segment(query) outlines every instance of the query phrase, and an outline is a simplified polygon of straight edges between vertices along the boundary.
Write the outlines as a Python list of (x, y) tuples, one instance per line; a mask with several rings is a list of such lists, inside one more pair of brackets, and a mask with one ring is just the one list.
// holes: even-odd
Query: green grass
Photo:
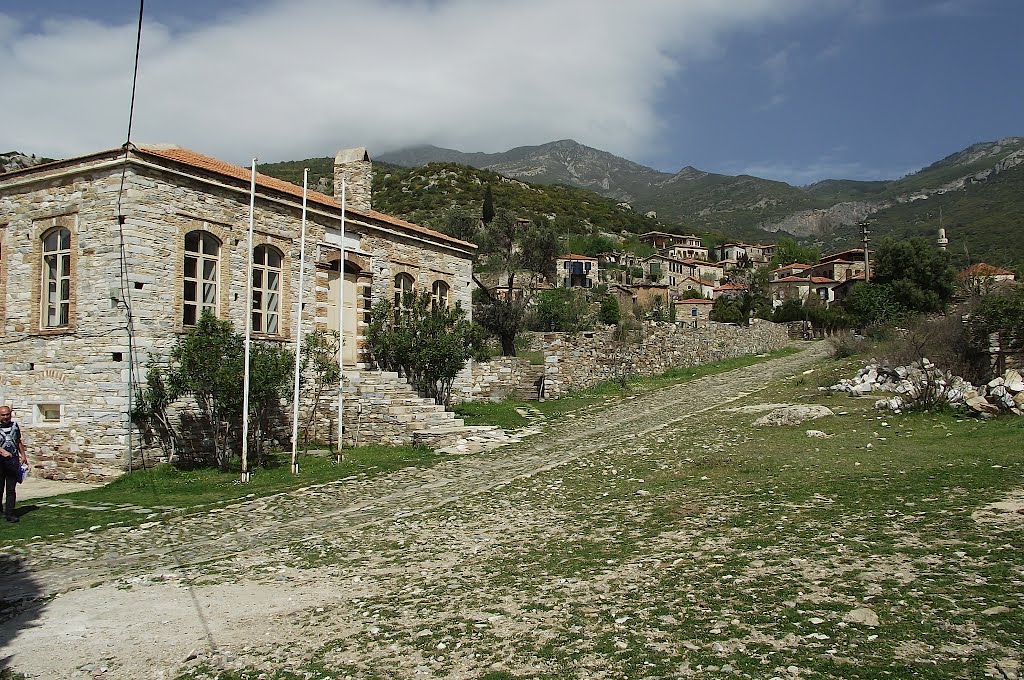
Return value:
[(207, 468), (183, 470), (170, 465), (163, 465), (125, 475), (100, 488), (52, 497), (18, 502), (19, 524), (7, 524), (0, 533), (0, 547), (21, 539), (53, 536), (115, 524), (134, 525), (168, 515), (189, 513), (250, 498), (280, 493), (307, 486), (321, 484), (356, 475), (371, 478), (410, 466), (429, 467), (443, 457), (425, 447), (405, 447), (367, 446), (345, 450), (345, 460), (338, 465), (333, 457), (306, 456), (300, 458), (300, 473), (294, 476), (290, 470), (290, 456), (286, 454), (273, 455), (267, 468), (253, 468), (250, 482), (240, 483), (237, 459), (230, 473)]
[(625, 383), (615, 380), (606, 381), (587, 389), (575, 391), (559, 399), (552, 399), (542, 402), (514, 400), (492, 403), (467, 403), (456, 406), (453, 411), (469, 425), (493, 425), (507, 429), (516, 429), (529, 425), (529, 420), (519, 414), (519, 410), (534, 409), (547, 420), (552, 420), (586, 407), (605, 402), (610, 398), (623, 397), (741, 368), (795, 353), (800, 349), (788, 347), (763, 355), (750, 355), (697, 366), (676, 368), (658, 376), (650, 377), (629, 377)]
[[(323, 647), (346, 653), (296, 661), (296, 671), (224, 671), (220, 680), (305, 677), (410, 677), (421, 662), (435, 678), (450, 675), (495, 679), (602, 677), (958, 678), (995, 677), (989, 670), (999, 659), (1018, 658), (1024, 623), (1021, 544), (1024, 526), (1012, 516), (1002, 524), (977, 521), (972, 513), (1024, 486), (1024, 418), (1004, 417), (982, 421), (951, 412), (882, 413), (873, 408), (874, 399), (820, 393), (816, 387), (853, 375), (864, 359), (821, 361), (811, 374), (776, 381), (729, 407), (774, 403), (820, 403), (838, 414), (788, 427), (753, 428), (758, 412), (704, 411), (648, 436), (597, 446), (567, 465), (513, 480), (491, 496), (462, 498), (380, 538), (364, 537), (354, 546), (373, 558), (354, 559), (347, 539), (336, 562), (379, 586), (339, 608), (334, 628), (340, 632)], [(858, 607), (871, 607), (881, 622), (875, 629), (843, 620)], [(480, 552), (461, 550), (452, 562), (452, 537), (478, 536)], [(512, 624), (476, 627), (468, 623), (494, 614)], [(389, 540), (415, 538), (415, 545), (398, 549)], [(828, 432), (827, 439), (808, 439), (805, 429)], [(436, 643), (449, 641), (442, 662)], [(430, 627), (430, 637), (415, 637), (421, 627)], [(371, 619), (380, 635), (364, 633)], [(998, 604), (1010, 611), (984, 614)], [(701, 374), (727, 368), (701, 367)]]

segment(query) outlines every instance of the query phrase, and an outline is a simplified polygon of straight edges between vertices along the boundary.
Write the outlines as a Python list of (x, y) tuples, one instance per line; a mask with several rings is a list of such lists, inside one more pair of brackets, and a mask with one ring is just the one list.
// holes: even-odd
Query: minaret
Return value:
[(938, 233), (939, 235), (937, 241), (938, 248), (943, 251), (946, 250), (949, 242), (946, 236), (944, 228), (939, 228)]

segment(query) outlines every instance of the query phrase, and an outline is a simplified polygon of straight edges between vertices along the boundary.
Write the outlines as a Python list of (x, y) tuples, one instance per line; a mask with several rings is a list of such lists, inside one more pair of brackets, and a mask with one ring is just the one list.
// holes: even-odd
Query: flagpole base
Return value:
[(251, 471), (242, 471), (240, 479), (241, 483), (248, 483), (251, 479)]
[(299, 462), (298, 464), (297, 462), (292, 464), (292, 473), (297, 475), (298, 473), (299, 475)]

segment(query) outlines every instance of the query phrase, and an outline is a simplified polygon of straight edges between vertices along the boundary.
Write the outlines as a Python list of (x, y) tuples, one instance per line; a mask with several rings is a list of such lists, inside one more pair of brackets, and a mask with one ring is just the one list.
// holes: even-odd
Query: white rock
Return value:
[(844, 616), (844, 620), (850, 623), (860, 624), (871, 627), (878, 627), (880, 624), (877, 614), (872, 609), (864, 607), (860, 607), (849, 612)]

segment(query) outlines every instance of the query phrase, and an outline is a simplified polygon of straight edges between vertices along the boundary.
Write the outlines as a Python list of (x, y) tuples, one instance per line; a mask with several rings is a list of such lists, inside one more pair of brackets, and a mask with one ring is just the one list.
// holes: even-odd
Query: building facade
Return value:
[(363, 339), (372, 303), (411, 291), (429, 291), (439, 300), (470, 309), (473, 245), (372, 210), (370, 192), (371, 161), (363, 148), (339, 153), (335, 167), (336, 184), (346, 179), (344, 259), (342, 263), (342, 209), (333, 196), (308, 192), (303, 307), (298, 306), (302, 188), (259, 174), (254, 206), (252, 279), (248, 275), (247, 237), (250, 200), (250, 170), (174, 146), (130, 146), (0, 175), (0, 343), (0, 402), (11, 405), (25, 428), (35, 465), (45, 477), (91, 479), (112, 477), (133, 463), (128, 419), (130, 371), (143, 380), (147, 364), (165, 362), (177, 339), (207, 310), (244, 331), (250, 289), (253, 338), (292, 347), (300, 313), (306, 332), (315, 326), (344, 329), (343, 360), (352, 370), (367, 366)]

